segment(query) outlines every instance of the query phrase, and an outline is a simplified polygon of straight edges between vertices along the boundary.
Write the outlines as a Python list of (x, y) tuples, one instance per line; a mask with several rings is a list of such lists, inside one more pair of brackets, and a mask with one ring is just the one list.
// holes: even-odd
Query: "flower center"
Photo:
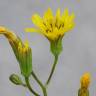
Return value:
[(60, 21), (62, 20), (54, 19), (56, 20), (47, 20), (44, 22), (43, 20), (43, 24), (45, 27), (45, 31), (46, 33), (53, 32), (53, 31), (56, 27), (59, 31), (61, 28), (64, 28), (64, 22)]

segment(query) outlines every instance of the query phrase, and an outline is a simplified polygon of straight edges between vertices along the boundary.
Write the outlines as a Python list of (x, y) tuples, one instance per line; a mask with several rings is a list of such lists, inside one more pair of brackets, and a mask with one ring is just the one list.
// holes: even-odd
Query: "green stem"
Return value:
[(26, 84), (22, 84), (23, 87), (27, 87), (27, 85)]
[(42, 83), (35, 74), (33, 70), (32, 73), (31, 73), (34, 78), (40, 86), (42, 89), (44, 96), (47, 96), (47, 92), (46, 89)]
[(26, 78), (25, 76), (25, 81), (27, 86), (30, 91), (31, 92), (36, 96), (41, 96), (39, 94), (34, 91), (31, 87), (29, 82), (29, 78)]
[(54, 63), (52, 67), (51, 72), (46, 82), (45, 86), (47, 86), (49, 84), (54, 72), (57, 64), (58, 59), (58, 55), (56, 55), (55, 58)]

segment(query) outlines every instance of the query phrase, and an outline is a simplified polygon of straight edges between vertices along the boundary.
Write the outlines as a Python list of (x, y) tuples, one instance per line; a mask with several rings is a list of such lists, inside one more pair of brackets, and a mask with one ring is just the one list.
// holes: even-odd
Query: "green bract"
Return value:
[(54, 56), (58, 56), (61, 52), (63, 48), (62, 47), (62, 38), (60, 38), (56, 41), (52, 41), (49, 43), (51, 43), (50, 47), (51, 51)]

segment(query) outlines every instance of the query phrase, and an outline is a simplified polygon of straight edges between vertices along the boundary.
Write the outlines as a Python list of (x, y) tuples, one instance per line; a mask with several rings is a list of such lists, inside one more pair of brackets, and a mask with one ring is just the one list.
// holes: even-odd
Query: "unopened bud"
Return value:
[(17, 85), (22, 85), (22, 82), (19, 76), (15, 74), (12, 74), (9, 78), (11, 82)]

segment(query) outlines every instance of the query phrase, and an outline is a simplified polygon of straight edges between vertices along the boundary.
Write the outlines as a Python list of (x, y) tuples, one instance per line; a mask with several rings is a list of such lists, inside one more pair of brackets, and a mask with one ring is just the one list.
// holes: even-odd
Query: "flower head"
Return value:
[(86, 88), (86, 90), (89, 86), (90, 82), (90, 74), (89, 73), (85, 73), (81, 78), (81, 88)]
[(60, 37), (62, 38), (66, 32), (71, 31), (69, 30), (73, 29), (74, 25), (74, 17), (75, 17), (73, 12), (70, 16), (68, 10), (69, 9), (65, 9), (62, 15), (59, 8), (58, 11), (57, 9), (56, 16), (53, 16), (51, 9), (50, 8), (43, 14), (45, 15), (41, 18), (38, 14), (34, 14), (32, 17), (32, 21), (36, 26), (36, 28), (26, 28), (26, 31), (29, 32), (39, 32), (49, 39), (51, 41), (55, 41), (59, 39)]
[(32, 54), (31, 49), (28, 44), (28, 42), (25, 42), (23, 45), (23, 43), (19, 37), (14, 33), (10, 31), (6, 28), (4, 27), (0, 27), (0, 34), (3, 34), (8, 40), (13, 50), (17, 60), (19, 63), (22, 75), (26, 77), (27, 77), (31, 74), (32, 70)]
[(75, 24), (74, 21), (74, 14), (73, 12), (70, 16), (68, 10), (69, 9), (65, 9), (63, 13), (64, 14), (61, 14), (60, 9), (58, 9), (55, 16), (53, 16), (53, 14), (50, 8), (47, 8), (49, 9), (45, 12), (43, 17), (41, 18), (38, 14), (34, 14), (32, 17), (32, 21), (36, 27), (34, 28), (26, 28), (25, 31), (28, 32), (38, 32), (42, 34), (50, 41), (51, 45), (51, 51), (55, 56), (60, 54), (60, 53), (62, 50), (62, 42), (61, 42), (63, 37), (65, 33), (73, 29)]

